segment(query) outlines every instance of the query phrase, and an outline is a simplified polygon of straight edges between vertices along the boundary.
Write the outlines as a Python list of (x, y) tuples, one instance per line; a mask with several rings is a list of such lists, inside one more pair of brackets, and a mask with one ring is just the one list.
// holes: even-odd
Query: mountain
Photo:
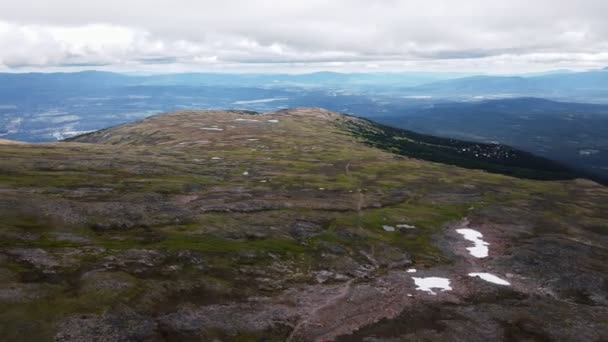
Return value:
[(468, 102), (450, 102), (438, 103), (397, 113), (379, 115), (373, 119), (390, 125), (406, 128), (425, 133), (455, 138), (485, 142), (498, 142), (513, 146), (566, 164), (593, 174), (604, 182), (608, 179), (608, 105), (599, 105), (551, 101), (537, 98), (508, 99)]
[(505, 97), (539, 97), (557, 100), (563, 100), (598, 103), (608, 103), (608, 96), (606, 90), (608, 86), (608, 73), (604, 70), (593, 70), (595, 71), (560, 73), (528, 77), (518, 76), (475, 76), (441, 81), (418, 86), (401, 88), (404, 93), (411, 96), (418, 95), (432, 96), (442, 98), (461, 98), (484, 97), (488, 98)]
[(317, 108), (298, 108), (263, 114), (246, 111), (177, 111), (79, 136), (66, 141), (37, 144), (0, 144), (0, 332), (5, 340), (67, 341), (114, 340), (256, 340), (287, 341), (454, 340), (605, 340), (608, 336), (605, 319), (608, 315), (607, 280), (608, 188), (588, 180), (568, 178), (579, 176), (560, 165), (502, 145), (487, 145), (421, 135)]
[(116, 73), (96, 71), (84, 71), (72, 73), (0, 73), (0, 89), (4, 92), (13, 89), (48, 89), (54, 87), (70, 88), (81, 86), (92, 86), (96, 87), (111, 86), (115, 86), (129, 82), (132, 78), (126, 75)]

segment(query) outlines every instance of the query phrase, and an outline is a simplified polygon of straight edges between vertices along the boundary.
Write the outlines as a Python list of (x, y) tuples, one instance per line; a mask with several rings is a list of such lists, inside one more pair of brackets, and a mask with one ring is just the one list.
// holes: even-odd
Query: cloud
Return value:
[(379, 70), (432, 67), (441, 69), (476, 68), (526, 69), (562, 67), (582, 68), (608, 65), (608, 22), (604, 19), (608, 10), (608, 2), (602, 0), (556, 1), (550, 0), (525, 1), (439, 0), (413, 1), (385, 0), (371, 1), (355, 0), (292, 0), (288, 1), (252, 0), (197, 1), (193, 0), (105, 0), (100, 2), (60, 0), (48, 1), (23, 0), (16, 2), (2, 1), (0, 6), (0, 65), (7, 67), (49, 67), (83, 65), (106, 65), (115, 69), (166, 68), (225, 70), (309, 69), (370, 69)]

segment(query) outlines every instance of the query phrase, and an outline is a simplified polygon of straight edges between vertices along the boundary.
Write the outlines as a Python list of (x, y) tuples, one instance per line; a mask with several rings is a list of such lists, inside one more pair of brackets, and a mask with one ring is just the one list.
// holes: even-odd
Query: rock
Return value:
[(134, 273), (140, 273), (145, 272), (161, 265), (165, 260), (167, 256), (159, 251), (143, 249), (130, 249), (107, 257), (103, 259), (106, 268), (115, 268), (127, 270)]
[(413, 264), (411, 257), (407, 252), (395, 247), (388, 245), (384, 245), (380, 247), (375, 249), (374, 258), (378, 261), (379, 266), (384, 267), (391, 269), (404, 269), (408, 266)]
[(322, 226), (316, 223), (305, 221), (297, 221), (291, 225), (289, 231), (292, 236), (297, 239), (301, 240), (309, 238), (320, 235), (322, 231)]
[(42, 249), (38, 248), (18, 248), (6, 251), (11, 255), (15, 257), (19, 262), (24, 262), (28, 263), (37, 268), (42, 269), (49, 269), (59, 267), (61, 264), (59, 260), (53, 255)]
[(280, 324), (293, 324), (293, 315), (287, 306), (267, 303), (232, 303), (223, 305), (211, 305), (198, 308), (184, 307), (177, 311), (159, 318), (160, 331), (170, 340), (204, 340), (210, 331), (219, 330), (233, 336), (238, 333), (260, 333)]
[(318, 248), (325, 252), (326, 252), (337, 255), (342, 255), (347, 254), (347, 251), (342, 247), (336, 244), (330, 242), (324, 241), (320, 241), (317, 245)]
[(93, 270), (95, 271), (90, 271), (81, 276), (80, 281), (81, 281), (81, 285), (80, 289), (81, 293), (102, 292), (114, 295), (120, 295), (122, 292), (132, 288), (136, 285), (136, 279), (130, 275), (124, 272), (110, 272), (99, 270)]
[(315, 278), (318, 283), (324, 283), (333, 278), (335, 274), (332, 272), (325, 270), (321, 270), (323, 271), (315, 272), (314, 274)]
[(39, 239), (40, 238), (40, 234), (33, 233), (29, 232), (7, 231), (0, 231), (0, 239), (7, 240), (29, 241), (34, 241)]
[(317, 281), (317, 283), (321, 284), (325, 283), (329, 281), (345, 281), (350, 279), (349, 277), (343, 274), (336, 273), (326, 270), (320, 270), (322, 271), (315, 272), (313, 273), (316, 281)]
[(162, 339), (157, 335), (156, 330), (157, 326), (154, 320), (136, 313), (129, 310), (125, 310), (120, 312), (112, 312), (101, 315), (84, 315), (71, 317), (64, 321), (59, 325), (58, 332), (55, 337), (55, 342), (92, 342), (96, 341), (103, 342), (153, 341), (161, 341)]
[(28, 302), (49, 296), (55, 288), (55, 286), (46, 284), (32, 283), (26, 283), (8, 282), (10, 283), (0, 284), (0, 303), (19, 303)]
[(205, 257), (199, 252), (188, 250), (181, 250), (179, 251), (178, 251), (176, 256), (178, 261), (181, 263), (189, 265), (203, 266), (205, 263)]
[(65, 232), (53, 232), (51, 235), (55, 240), (68, 242), (81, 243), (86, 244), (84, 243), (89, 243), (92, 241), (91, 240), (85, 237), (77, 235), (73, 233)]

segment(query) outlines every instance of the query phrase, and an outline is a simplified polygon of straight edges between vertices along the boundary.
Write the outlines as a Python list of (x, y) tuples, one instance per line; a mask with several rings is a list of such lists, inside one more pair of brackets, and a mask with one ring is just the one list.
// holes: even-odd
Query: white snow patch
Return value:
[(452, 290), (452, 287), (450, 285), (450, 281), (448, 278), (434, 277), (426, 277), (422, 278), (412, 277), (417, 287), (416, 290), (428, 292), (429, 294), (436, 295), (436, 292), (433, 291), (433, 289), (439, 289), (443, 292), (444, 291)]
[(395, 227), (399, 228), (410, 229), (415, 229), (416, 227), (412, 225), (406, 224), (399, 224)]
[(251, 138), (246, 140), (250, 141), (257, 141), (260, 139)]
[(204, 127), (199, 129), (202, 129), (200, 130), (216, 131), (222, 131), (225, 129), (214, 127)]
[(414, 273), (418, 271), (414, 268), (411, 268), (406, 271), (408, 273)]
[(254, 122), (258, 122), (258, 120), (254, 119), (249, 119), (239, 118), (234, 121), (239, 121)]
[(465, 239), (474, 243), (474, 247), (468, 247), (467, 249), (471, 255), (477, 258), (484, 258), (488, 256), (489, 250), (489, 243), (483, 240), (483, 234), (475, 230), (467, 228), (457, 229), (456, 232), (464, 236)]
[(393, 232), (395, 231), (395, 227), (387, 225), (383, 225), (382, 227), (385, 231), (389, 232)]
[(509, 282), (489, 273), (469, 273), (468, 275), (472, 277), (478, 277), (488, 282), (500, 285), (506, 286), (510, 286)]
[(244, 171), (243, 174), (245, 176), (249, 175), (249, 172), (248, 171)]
[(210, 159), (215, 160), (220, 160), (224, 158), (219, 157), (213, 157)]
[(271, 120), (267, 120), (267, 122), (273, 123), (277, 123), (280, 121), (276, 119), (269, 119)]

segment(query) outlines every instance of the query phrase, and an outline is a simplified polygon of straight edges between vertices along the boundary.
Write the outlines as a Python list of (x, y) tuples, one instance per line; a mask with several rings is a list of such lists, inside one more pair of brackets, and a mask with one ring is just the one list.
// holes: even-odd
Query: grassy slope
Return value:
[[(576, 227), (604, 234), (608, 221), (608, 190), (589, 182), (540, 182), (402, 157), (369, 146), (341, 127), (354, 119), (318, 110), (299, 110), (261, 116), (221, 112), (182, 112), (153, 117), (140, 122), (89, 134), (68, 142), (48, 144), (0, 145), (0, 249), (39, 247), (57, 257), (71, 250), (79, 250), (74, 263), (53, 267), (59, 278), (45, 279), (34, 264), (7, 257), (0, 258), (0, 285), (28, 283), (32, 277), (45, 288), (45, 297), (1, 304), (6, 308), (0, 315), (0, 334), (10, 339), (29, 329), (32, 340), (50, 339), (59, 320), (71, 314), (93, 312), (122, 303), (146, 312), (157, 312), (147, 303), (145, 294), (158, 286), (154, 281), (192, 281), (216, 284), (213, 290), (223, 296), (246, 296), (258, 292), (253, 275), (235, 271), (245, 266), (262, 269), (273, 263), (277, 255), (290, 271), (282, 276), (285, 283), (311, 281), (313, 271), (327, 267), (339, 269), (344, 265), (321, 265), (320, 253), (327, 243), (339, 246), (358, 263), (362, 257), (359, 251), (368, 251), (379, 260), (408, 252), (418, 268), (449, 262), (432, 243), (432, 236), (446, 223), (476, 210), (497, 205), (537, 212), (542, 226), (560, 233), (564, 228), (563, 222), (573, 216), (580, 217)], [(157, 250), (174, 258), (178, 250), (189, 250), (203, 254), (207, 264), (204, 272), (186, 266), (177, 274), (157, 271), (142, 277), (124, 268), (132, 285), (120, 293), (87, 292), (80, 275), (99, 266), (106, 258), (133, 249)], [(311, 237), (296, 239), (289, 232), (294, 221), (317, 222), (323, 231)], [(208, 198), (214, 203), (235, 203), (253, 210), (204, 210), (196, 202)], [(385, 232), (381, 225), (412, 224), (420, 228), (403, 235)], [(83, 238), (77, 241), (60, 238), (66, 234)], [(83, 247), (103, 247), (102, 253)], [(263, 207), (256, 200), (262, 198), (266, 201)], [(216, 126), (224, 131), (205, 130)], [(263, 232), (258, 236), (248, 236), (253, 232)]]

